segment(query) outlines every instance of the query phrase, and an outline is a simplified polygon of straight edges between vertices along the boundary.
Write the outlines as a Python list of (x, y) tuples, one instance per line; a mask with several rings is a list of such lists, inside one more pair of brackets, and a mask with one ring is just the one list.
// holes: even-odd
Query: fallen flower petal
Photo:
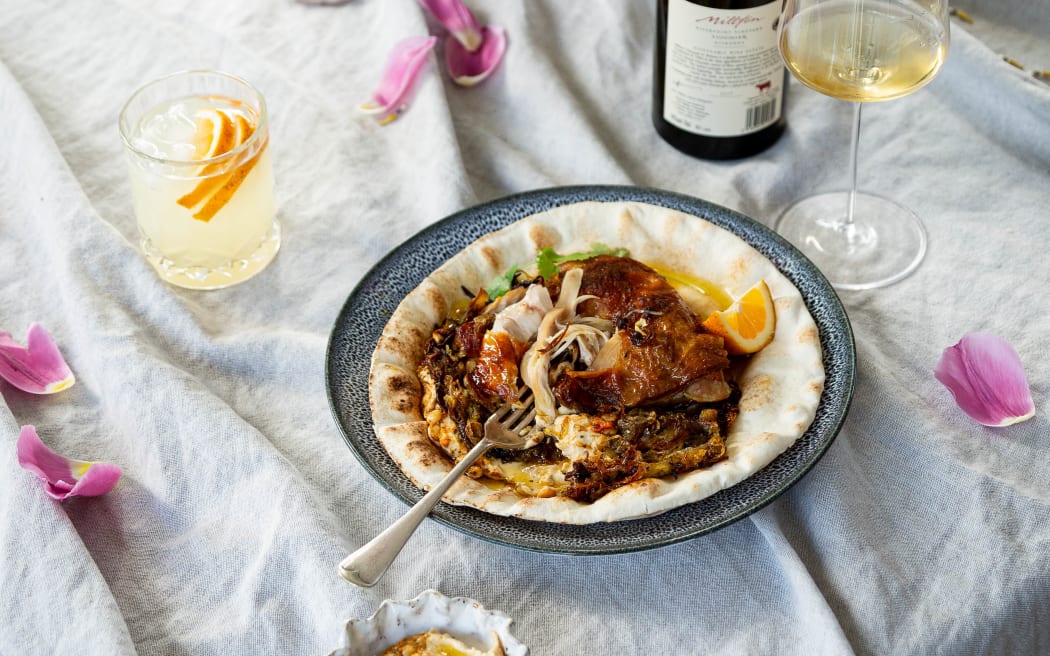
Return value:
[(462, 86), (474, 86), (487, 78), (497, 68), (505, 53), (507, 41), (505, 31), (497, 26), (486, 26), (481, 30), (482, 42), (478, 49), (471, 51), (464, 47), (458, 40), (447, 39), (445, 46), (446, 65), (449, 73), (455, 82)]
[(474, 52), (482, 45), (483, 37), (480, 27), (473, 15), (460, 0), (420, 0), (420, 2), (450, 33), (455, 40), (465, 49), (469, 52)]
[(39, 325), (33, 322), (28, 329), (27, 347), (23, 347), (15, 341), (9, 333), (0, 331), (0, 376), (16, 387), (24, 391), (37, 394), (50, 394), (66, 389), (74, 384), (75, 378), (50, 335)]
[(1020, 358), (1010, 344), (998, 336), (986, 333), (968, 333), (956, 345), (946, 348), (934, 370), (935, 377), (948, 388), (963, 411), (982, 425), (1000, 427), (1020, 422), (1035, 416), (1035, 407)]
[(56, 453), (43, 444), (33, 425), (27, 425), (22, 427), (17, 444), (17, 458), (20, 466), (36, 474), (43, 482), (45, 491), (49, 496), (60, 501), (73, 496), (98, 496), (109, 492), (117, 483), (122, 473), (121, 467), (113, 464), (97, 462), (90, 462), (68, 459)]
[(380, 115), (380, 123), (385, 124), (391, 122), (404, 110), (409, 96), (426, 60), (427, 55), (437, 42), (437, 37), (410, 37), (398, 43), (391, 52), (382, 80), (371, 101), (360, 106), (359, 110), (365, 113)]

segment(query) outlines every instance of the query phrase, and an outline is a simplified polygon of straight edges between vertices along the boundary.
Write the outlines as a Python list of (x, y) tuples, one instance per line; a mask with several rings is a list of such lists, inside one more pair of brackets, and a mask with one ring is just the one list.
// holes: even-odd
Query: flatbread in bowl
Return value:
[(521, 219), (501, 230), (483, 236), (435, 270), (402, 300), (385, 326), (373, 354), (369, 378), (369, 396), (375, 433), (390, 457), (418, 487), (429, 488), (451, 470), (452, 460), (431, 439), (423, 409), (425, 387), (417, 374), (433, 332), (468, 295), (486, 287), (513, 267), (530, 268), (540, 249), (551, 248), (560, 253), (586, 251), (597, 243), (628, 250), (631, 258), (649, 266), (713, 283), (734, 299), (764, 279), (775, 302), (777, 321), (773, 341), (746, 362), (734, 381), (739, 388), (738, 413), (725, 436), (725, 456), (714, 464), (674, 476), (646, 478), (618, 487), (590, 502), (559, 496), (543, 497), (523, 495), (501, 480), (462, 478), (448, 493), (444, 500), (502, 516), (568, 524), (587, 524), (647, 517), (702, 499), (742, 481), (771, 462), (803, 434), (814, 418), (823, 391), (824, 373), (818, 330), (798, 290), (772, 263), (736, 235), (703, 219), (660, 206), (631, 202), (581, 202), (558, 207)]

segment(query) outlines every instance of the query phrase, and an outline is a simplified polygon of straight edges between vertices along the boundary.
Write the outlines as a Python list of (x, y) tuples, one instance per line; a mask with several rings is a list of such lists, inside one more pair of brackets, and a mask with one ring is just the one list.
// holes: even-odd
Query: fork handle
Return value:
[(367, 543), (346, 557), (339, 565), (339, 572), (342, 577), (358, 586), (371, 587), (377, 583), (400, 552), (419, 525), (445, 493), (476, 460), (494, 445), (483, 437), (456, 466), (403, 516)]

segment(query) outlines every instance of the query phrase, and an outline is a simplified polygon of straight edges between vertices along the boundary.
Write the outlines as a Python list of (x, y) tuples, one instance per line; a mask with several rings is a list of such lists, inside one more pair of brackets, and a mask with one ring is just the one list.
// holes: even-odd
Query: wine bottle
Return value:
[(785, 129), (784, 105), (787, 83), (787, 74), (777, 47), (777, 28), (782, 0), (657, 0), (652, 117), (655, 128), (662, 138), (679, 150), (696, 157), (708, 159), (736, 159), (761, 152), (776, 142)]

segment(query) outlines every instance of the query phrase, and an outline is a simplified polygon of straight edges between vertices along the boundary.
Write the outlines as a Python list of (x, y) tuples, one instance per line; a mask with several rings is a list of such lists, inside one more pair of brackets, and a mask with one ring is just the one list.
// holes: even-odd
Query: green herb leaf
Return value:
[(619, 257), (627, 257), (629, 253), (627, 249), (621, 248), (613, 249), (601, 243), (594, 243), (589, 251), (572, 253), (561, 256), (549, 247), (542, 249), (538, 254), (536, 262), (539, 275), (548, 280), (557, 270), (557, 264), (568, 261), (579, 261), (589, 259), (601, 255), (611, 255)]
[[(601, 255), (611, 255), (619, 257), (629, 257), (629, 251), (624, 248), (612, 248), (600, 243), (594, 243), (590, 250), (561, 255), (548, 246), (538, 251), (536, 261), (537, 273), (545, 279), (552, 277), (557, 271), (557, 264), (568, 261), (581, 261)], [(519, 268), (513, 267), (491, 282), (485, 289), (491, 302), (509, 291), (513, 283), (514, 277)]]
[(487, 294), (490, 301), (497, 299), (509, 291), (512, 284), (514, 276), (518, 270), (517, 266), (512, 268), (491, 282), (486, 289)]

